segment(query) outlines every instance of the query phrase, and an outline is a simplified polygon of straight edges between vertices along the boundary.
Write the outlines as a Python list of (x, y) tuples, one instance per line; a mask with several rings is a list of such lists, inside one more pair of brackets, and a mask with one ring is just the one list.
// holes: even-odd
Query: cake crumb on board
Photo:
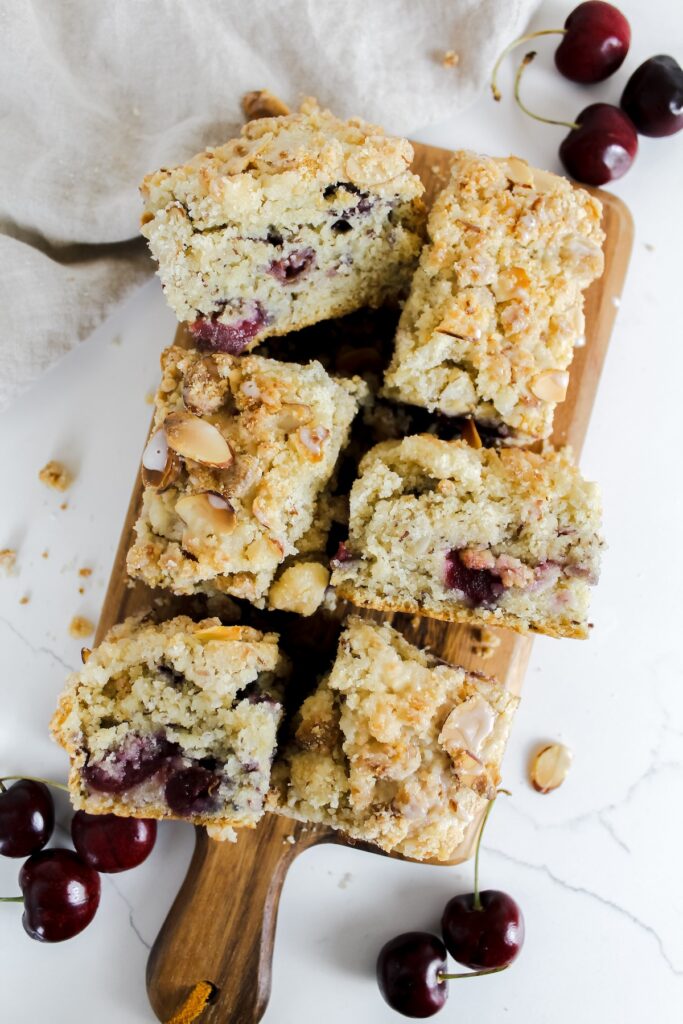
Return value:
[(8, 577), (16, 575), (16, 564), (17, 554), (16, 550), (9, 548), (0, 549), (0, 574)]

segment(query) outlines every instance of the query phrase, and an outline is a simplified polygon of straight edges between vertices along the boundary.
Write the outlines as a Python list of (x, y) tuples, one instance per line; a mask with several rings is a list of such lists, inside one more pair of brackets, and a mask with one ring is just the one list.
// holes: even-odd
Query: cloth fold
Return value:
[[(449, 116), (471, 103), (485, 84), (497, 53), (524, 28), (539, 0), (344, 0), (213, 0), (117, 0), (112, 5), (83, 0), (10, 0), (0, 7), (0, 28), (6, 48), (0, 71), (4, 131), (0, 157), (0, 290), (5, 332), (0, 370), (0, 406), (5, 405), (39, 374), (86, 337), (120, 299), (154, 269), (138, 236), (139, 202), (137, 187), (145, 172), (186, 160), (207, 145), (223, 143), (240, 128), (242, 94), (266, 87), (294, 106), (303, 95), (313, 95), (340, 116), (358, 115), (401, 135)], [(456, 56), (444, 63), (447, 50)]]

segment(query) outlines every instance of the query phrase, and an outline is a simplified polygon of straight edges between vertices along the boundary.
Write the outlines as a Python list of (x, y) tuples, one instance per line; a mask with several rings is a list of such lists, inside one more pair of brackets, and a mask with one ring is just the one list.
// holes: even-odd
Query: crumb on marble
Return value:
[(78, 593), (82, 595), (85, 593), (85, 588), (82, 586), (81, 585), (78, 589)]
[(64, 502), (59, 505), (60, 510), (66, 510), (68, 507), (68, 502)]
[(69, 632), (71, 636), (77, 639), (81, 639), (89, 636), (94, 633), (95, 627), (93, 623), (88, 619), (82, 616), (74, 616), (69, 625)]
[(92, 568), (87, 567), (83, 567), (78, 570), (79, 576), (83, 578), (87, 578), (91, 576), (93, 571)]
[(649, 252), (654, 252), (655, 250), (655, 246), (651, 243), (646, 242), (642, 244), (644, 244), (644, 248)]
[(444, 53), (441, 62), (443, 67), (452, 68), (457, 67), (461, 58), (458, 53), (451, 49)]
[(346, 872), (340, 877), (338, 884), (338, 888), (342, 889), (346, 889), (351, 881), (353, 877), (350, 872)]
[(49, 555), (49, 549), (48, 551), (47, 549), (42, 552), (41, 557), (44, 559), (48, 559)]
[(0, 549), (0, 574), (8, 577), (16, 575), (16, 566), (17, 554), (16, 550), (8, 548)]
[(145, 394), (144, 400), (146, 404), (150, 405), (150, 406), (154, 404), (155, 397), (155, 393), (152, 389)]
[(28, 604), (30, 600), (30, 597), (27, 593), (20, 598), (19, 603), (20, 605), (24, 605)]
[(41, 482), (54, 489), (60, 491), (66, 491), (73, 481), (73, 476), (69, 470), (60, 462), (56, 460), (51, 460), (41, 469), (38, 475)]

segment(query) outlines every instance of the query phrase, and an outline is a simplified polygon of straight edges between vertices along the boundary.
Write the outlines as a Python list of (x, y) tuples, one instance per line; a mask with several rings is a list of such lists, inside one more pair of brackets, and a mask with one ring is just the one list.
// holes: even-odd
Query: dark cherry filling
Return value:
[(339, 234), (343, 234), (347, 233), (352, 230), (352, 225), (348, 221), (343, 219), (339, 219), (332, 224), (331, 229), (334, 233)]
[(99, 792), (114, 793), (121, 793), (138, 785), (152, 776), (173, 756), (178, 753), (179, 748), (161, 736), (155, 735), (133, 736), (120, 747), (109, 752), (98, 762), (87, 764), (83, 770), (83, 777), (88, 787)]
[(292, 251), (290, 255), (280, 260), (272, 261), (267, 270), (283, 284), (288, 284), (298, 279), (312, 267), (315, 262), (315, 251), (309, 247)]
[(283, 237), (280, 232), (273, 228), (270, 228), (267, 233), (266, 239), (268, 243), (274, 246), (278, 247), (282, 246), (283, 242)]
[(331, 561), (342, 564), (348, 562), (353, 561), (355, 557), (351, 550), (346, 542), (343, 541), (339, 543), (335, 556)]
[(269, 704), (275, 707), (279, 702), (266, 692), (261, 689), (256, 681), (246, 685), (240, 695), (241, 699), (247, 699), (250, 704)]
[(461, 591), (472, 604), (476, 606), (494, 604), (505, 588), (498, 577), (492, 572), (486, 569), (474, 569), (466, 567), (461, 560), (459, 551), (455, 549), (446, 554), (446, 561), (445, 582), (447, 587)]
[(182, 673), (178, 672), (171, 666), (163, 662), (157, 663), (157, 672), (172, 686), (181, 686), (185, 681), (185, 677)]
[(343, 189), (348, 192), (357, 195), (361, 195), (361, 191), (357, 186), (350, 182), (336, 182), (338, 183), (328, 185), (323, 192), (324, 199), (329, 199), (334, 197), (339, 189)]
[(210, 770), (197, 766), (177, 770), (170, 776), (165, 787), (165, 799), (170, 809), (175, 813), (181, 816), (187, 816), (212, 812), (218, 807), (217, 791), (220, 783), (219, 777)]
[(256, 302), (250, 315), (226, 324), (217, 320), (218, 313), (209, 318), (201, 317), (189, 325), (196, 342), (198, 347), (201, 351), (224, 352), (235, 355), (240, 354), (251, 340), (268, 324), (268, 318), (260, 303)]

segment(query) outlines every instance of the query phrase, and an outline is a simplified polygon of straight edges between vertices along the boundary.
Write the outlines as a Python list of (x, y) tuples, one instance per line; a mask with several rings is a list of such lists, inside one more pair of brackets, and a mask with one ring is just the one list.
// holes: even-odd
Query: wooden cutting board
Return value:
[[(241, 833), (236, 844), (209, 841), (204, 830), (197, 830), (195, 851), (186, 878), (153, 947), (148, 963), (147, 982), (150, 1001), (160, 1020), (166, 1021), (175, 1013), (197, 981), (210, 981), (215, 987), (214, 999), (201, 1016), (201, 1024), (254, 1024), (263, 1016), (270, 992), (271, 962), (279, 897), (290, 863), (305, 849), (324, 842), (352, 845), (338, 833), (324, 827), (308, 827), (283, 817), (267, 814), (255, 830)], [(572, 444), (578, 456), (582, 447), (626, 272), (633, 236), (632, 218), (620, 199), (595, 189), (604, 206), (603, 226), (606, 233), (604, 275), (586, 294), (586, 344), (574, 354), (567, 397), (556, 413), (553, 440), (556, 445)], [(495, 631), (501, 643), (487, 659), (481, 659), (478, 632), (470, 627), (403, 615), (387, 616), (412, 642), (431, 650), (441, 658), (495, 676), (513, 692), (519, 695), (533, 640), (503, 629)], [(141, 483), (136, 481), (97, 631), (98, 643), (112, 625), (150, 605), (151, 594), (143, 585), (126, 580), (125, 560), (141, 500)], [(425, 184), (428, 205), (446, 180), (451, 152), (417, 144), (414, 168)], [(471, 855), (478, 821), (450, 861), (457, 864)], [(317, 635), (311, 621), (289, 616), (292, 630), (304, 624), (308, 635)], [(189, 344), (185, 330), (180, 326), (175, 343)], [(382, 856), (381, 850), (363, 847)]]

